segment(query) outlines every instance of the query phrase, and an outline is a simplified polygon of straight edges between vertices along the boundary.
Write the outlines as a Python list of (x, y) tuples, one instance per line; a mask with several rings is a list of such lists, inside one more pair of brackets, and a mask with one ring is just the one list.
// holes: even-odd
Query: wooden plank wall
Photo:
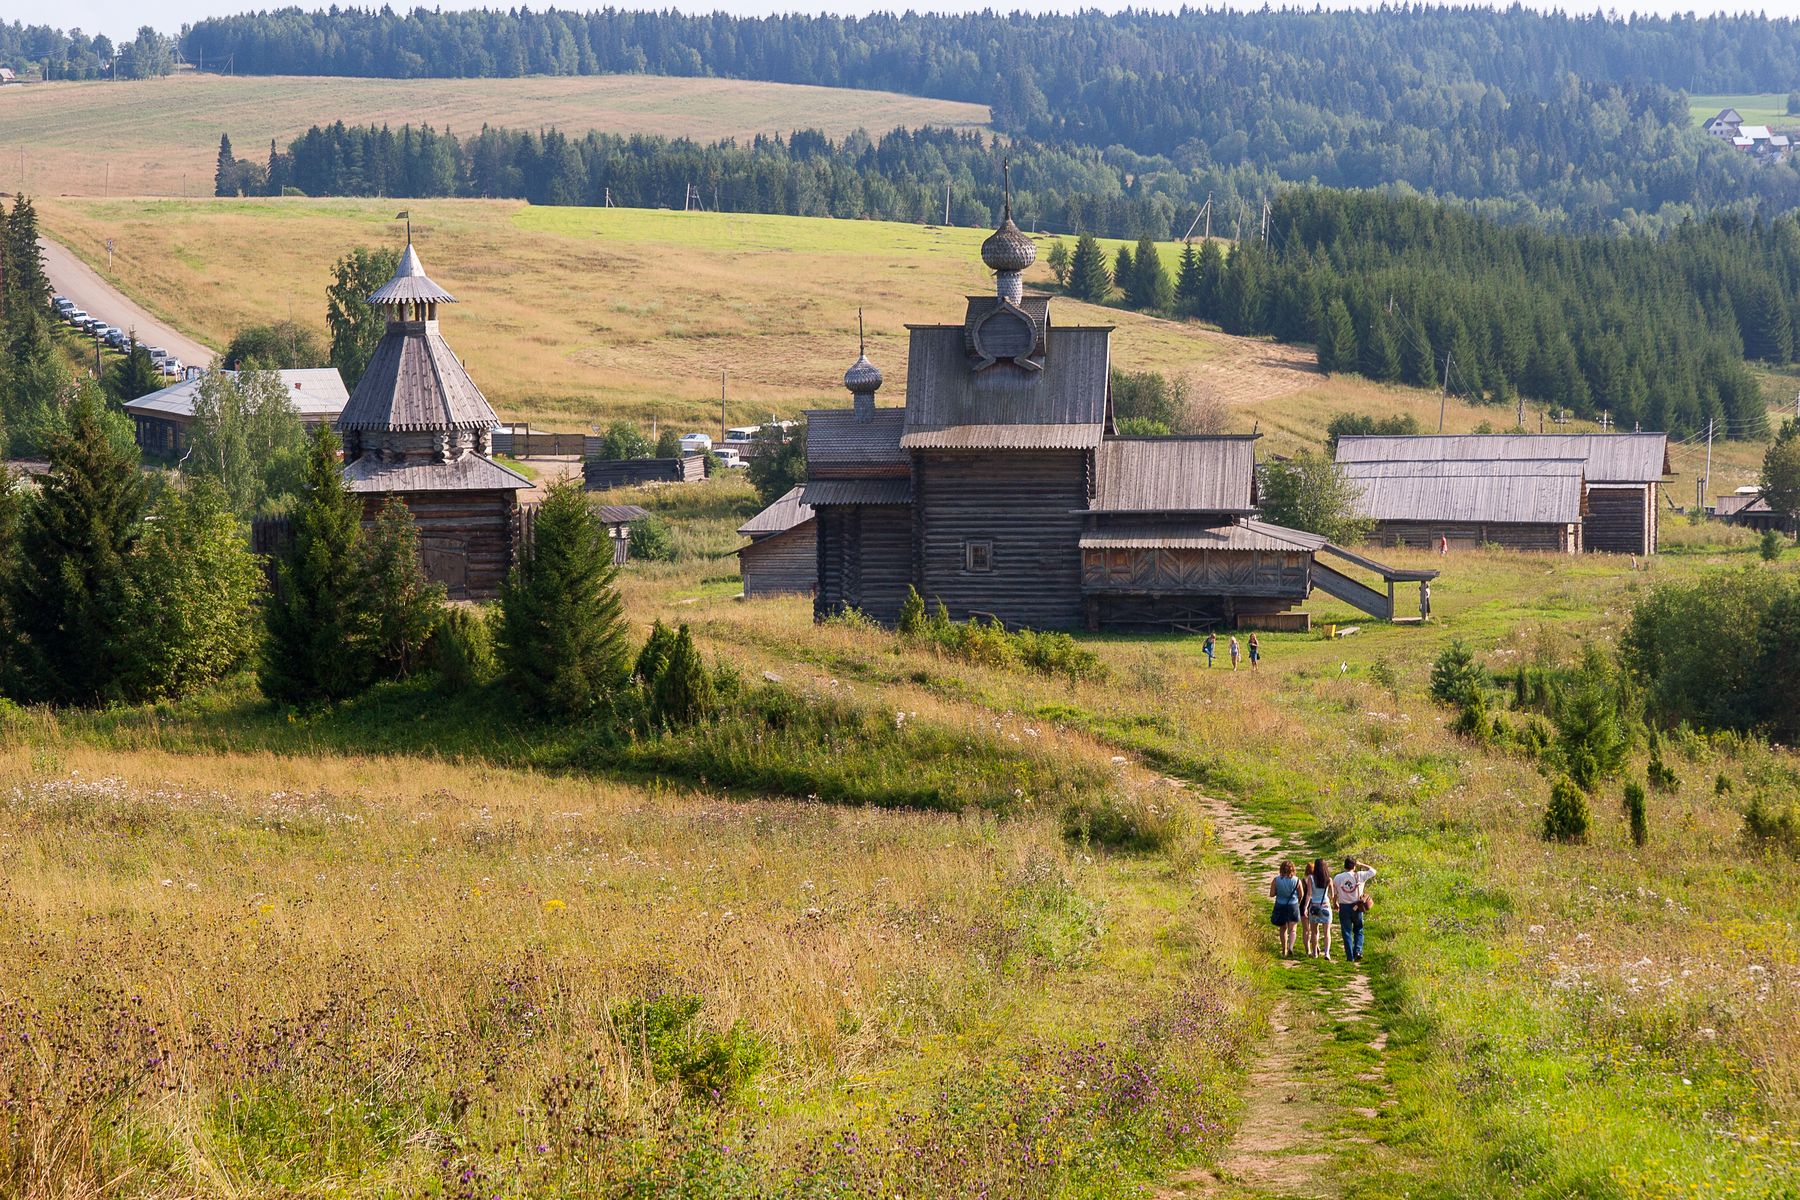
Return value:
[(1200, 596), (1276, 596), (1302, 600), (1307, 597), (1310, 554), (1276, 551), (1148, 548), (1144, 549), (1090, 549), (1083, 552), (1083, 590), (1091, 592)]
[(621, 460), (589, 460), (583, 463), (584, 486), (587, 490), (594, 491), (658, 481), (677, 482), (697, 482), (705, 478), (705, 461), (701, 455), (690, 455), (677, 458), (652, 458)]
[(1579, 527), (1559, 524), (1455, 523), (1383, 521), (1376, 524), (1368, 539), (1371, 543), (1387, 546), (1403, 545), (1420, 548), (1437, 548), (1440, 537), (1447, 537), (1453, 548), (1471, 548), (1490, 543), (1511, 549), (1566, 553), (1575, 553), (1581, 549)]
[(1589, 551), (1644, 555), (1654, 552), (1652, 529), (1654, 518), (1652, 490), (1647, 486), (1624, 487), (1608, 487), (1590, 486), (1588, 494), (1588, 513), (1583, 524), (1583, 546)]
[[(1082, 623), (1080, 511), (1087, 508), (1090, 453), (1082, 451), (926, 452), (915, 455), (914, 486), (915, 551), (922, 592), (930, 602), (942, 600), (955, 620), (981, 613), (995, 614), (1008, 624), (1047, 629), (1078, 628)], [(965, 544), (973, 539), (992, 542), (992, 571), (982, 573), (965, 570)]]
[(817, 532), (818, 522), (814, 520), (752, 543), (738, 551), (745, 598), (749, 599), (786, 594), (813, 594), (818, 583)]

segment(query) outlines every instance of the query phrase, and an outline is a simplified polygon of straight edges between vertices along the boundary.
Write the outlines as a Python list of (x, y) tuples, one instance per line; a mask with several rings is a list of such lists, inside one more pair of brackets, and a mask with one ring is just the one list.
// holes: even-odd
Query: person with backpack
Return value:
[(1302, 905), (1305, 929), (1305, 947), (1309, 957), (1321, 957), (1330, 962), (1332, 911), (1332, 878), (1324, 859), (1316, 858), (1302, 881)]
[(1295, 864), (1285, 859), (1280, 865), (1278, 874), (1272, 879), (1268, 893), (1274, 900), (1271, 922), (1280, 931), (1283, 958), (1292, 957), (1295, 941), (1296, 928), (1300, 921), (1301, 905), (1301, 880), (1297, 877)]
[(1216, 646), (1216, 640), (1213, 632), (1208, 631), (1203, 642), (1203, 651), (1207, 660), (1209, 670), (1214, 664), (1214, 658)]
[(1347, 962), (1360, 962), (1362, 958), (1365, 915), (1372, 909), (1372, 901), (1367, 894), (1366, 886), (1376, 875), (1376, 869), (1361, 864), (1353, 855), (1345, 859), (1345, 870), (1332, 878), (1332, 898), (1336, 905)]

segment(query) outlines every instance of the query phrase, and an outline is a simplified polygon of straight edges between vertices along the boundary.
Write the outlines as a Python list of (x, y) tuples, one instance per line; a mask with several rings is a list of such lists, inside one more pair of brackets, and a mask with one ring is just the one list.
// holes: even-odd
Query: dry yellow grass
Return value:
[(901, 126), (986, 127), (986, 106), (871, 91), (718, 79), (618, 76), (390, 80), (312, 77), (234, 77), (184, 72), (163, 79), (125, 83), (74, 82), (0, 89), (0, 186), (46, 195), (210, 196), (220, 134), (229, 134), (238, 155), (262, 161), (273, 138), (282, 146), (314, 124), (428, 124), (467, 136), (485, 124), (530, 129), (555, 126), (578, 136), (588, 131), (653, 134), (709, 141), (818, 127), (836, 138), (863, 128), (877, 134)]

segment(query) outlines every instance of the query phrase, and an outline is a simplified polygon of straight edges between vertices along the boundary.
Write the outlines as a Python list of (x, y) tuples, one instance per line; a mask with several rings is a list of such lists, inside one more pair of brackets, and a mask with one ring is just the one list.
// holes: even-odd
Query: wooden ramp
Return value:
[[(1406, 583), (1418, 583), (1423, 591), (1428, 583), (1439, 575), (1436, 570), (1414, 570), (1394, 568), (1347, 549), (1326, 542), (1314, 555), (1310, 570), (1311, 585), (1375, 618), (1396, 623), (1421, 624), (1419, 616), (1396, 617), (1396, 585)], [(1368, 585), (1321, 561), (1322, 555), (1332, 555), (1350, 564), (1379, 576), (1386, 586), (1384, 592)]]

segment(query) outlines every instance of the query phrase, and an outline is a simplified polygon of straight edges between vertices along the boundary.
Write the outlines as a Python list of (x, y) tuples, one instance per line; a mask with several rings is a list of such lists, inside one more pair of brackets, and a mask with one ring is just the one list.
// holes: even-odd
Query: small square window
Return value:
[(990, 572), (992, 568), (992, 543), (988, 541), (966, 541), (965, 546), (965, 570), (972, 572)]

